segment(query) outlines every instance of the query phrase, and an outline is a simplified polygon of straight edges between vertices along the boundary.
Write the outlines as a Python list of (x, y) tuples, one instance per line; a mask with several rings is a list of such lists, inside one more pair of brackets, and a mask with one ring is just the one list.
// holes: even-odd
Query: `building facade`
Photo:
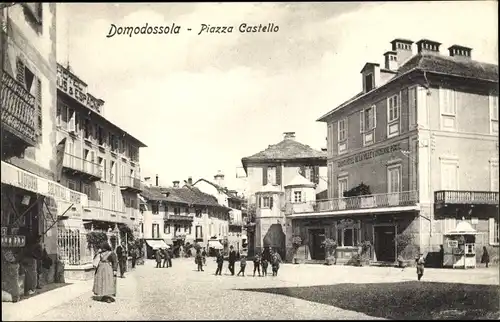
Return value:
[[(285, 186), (299, 174), (311, 182), (315, 184), (314, 195), (302, 194), (300, 202), (307, 202), (311, 200), (316, 200), (316, 194), (323, 195), (327, 187), (327, 155), (325, 151), (318, 151), (297, 141), (295, 137), (295, 132), (285, 132), (283, 140), (275, 145), (271, 145), (266, 149), (251, 156), (242, 158), (242, 164), (247, 176), (248, 215), (253, 222), (248, 225), (249, 255), (253, 254), (264, 247), (271, 246), (277, 248), (284, 255), (285, 251), (285, 245), (284, 234), (274, 233), (270, 234), (265, 230), (273, 224), (266, 219), (261, 220), (258, 216), (261, 212), (263, 204), (258, 205), (261, 198), (256, 195), (271, 189), (284, 198)], [(280, 222), (285, 223), (285, 213), (283, 208), (279, 213), (281, 217)], [(277, 222), (277, 217), (268, 215), (268, 219)], [(277, 225), (272, 228), (277, 229)]]
[[(412, 54), (413, 41), (398, 38), (392, 42), (392, 50), (386, 53), (384, 69), (375, 63), (367, 63), (362, 70), (362, 91), (351, 99), (321, 117), (319, 121), (327, 123), (328, 149), (328, 202), (315, 202), (313, 211), (306, 212), (292, 211), (294, 233), (302, 235), (307, 240), (329, 237), (338, 241), (340, 258), (348, 259), (362, 240), (372, 243), (371, 256), (373, 260), (392, 262), (400, 255), (410, 257), (419, 249), (433, 256), (443, 243), (443, 235), (454, 229), (458, 220), (466, 218), (478, 232), (476, 239), (476, 256), (480, 259), (482, 246), (490, 247), (490, 254), (498, 258), (498, 66), (471, 60), (471, 48), (455, 45), (449, 48), (450, 55), (439, 54), (440, 43), (424, 39), (416, 43), (417, 55)], [(412, 240), (411, 248), (397, 250), (398, 235), (408, 234)]]
[[(25, 291), (20, 285), (31, 284), (26, 276), (36, 276), (36, 264), (32, 258), (24, 258), (25, 248), (34, 242), (37, 236), (41, 236), (43, 245), (54, 264), (50, 269), (42, 269), (41, 285), (54, 282), (56, 269), (65, 258), (59, 254), (58, 243), (58, 227), (61, 222), (73, 217), (80, 217), (87, 202), (85, 195), (66, 188), (56, 182), (56, 154), (54, 133), (55, 129), (56, 91), (56, 5), (47, 3), (14, 3), (3, 8), (0, 18), (1, 56), (0, 76), (1, 82), (2, 154), (1, 177), (2, 203), (2, 282), (2, 290), (11, 294), (16, 301)], [(26, 289), (35, 289), (35, 285), (26, 285)]]
[(87, 91), (87, 85), (67, 67), (57, 64), (57, 86), (56, 137), (59, 161), (60, 181), (66, 187), (83, 193), (88, 196), (89, 204), (85, 209), (84, 214), (81, 221), (76, 221), (71, 224), (76, 228), (84, 228), (90, 230), (98, 229), (106, 231), (110, 228), (115, 228), (116, 224), (125, 225), (137, 232), (139, 211), (139, 205), (138, 194), (141, 190), (139, 154), (139, 149), (147, 146), (102, 115), (104, 101), (97, 98)]
[[(192, 185), (205, 193), (216, 197), (219, 204), (231, 209), (229, 212), (228, 232), (227, 236), (229, 245), (234, 247), (239, 252), (246, 252), (248, 243), (245, 225), (247, 218), (247, 214), (244, 205), (245, 200), (239, 196), (236, 190), (229, 190), (226, 186), (223, 173), (220, 170), (214, 177), (214, 181), (210, 181), (205, 179), (200, 179), (193, 183)], [(191, 178), (188, 179), (188, 185), (191, 181)]]

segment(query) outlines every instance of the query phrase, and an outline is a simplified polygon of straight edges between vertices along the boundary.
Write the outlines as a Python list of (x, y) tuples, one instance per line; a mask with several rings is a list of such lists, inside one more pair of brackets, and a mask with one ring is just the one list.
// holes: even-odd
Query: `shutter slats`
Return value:
[(267, 185), (268, 181), (267, 166), (264, 166), (263, 169), (263, 173), (262, 184), (263, 186)]
[(363, 109), (360, 113), (360, 133), (364, 133), (365, 129), (364, 119), (364, 115), (365, 111)]
[(282, 169), (281, 165), (278, 165), (276, 168), (276, 183), (277, 185), (281, 185), (282, 181)]
[(489, 229), (488, 233), (489, 237), (489, 243), (490, 245), (495, 243), (495, 225), (494, 218), (489, 218)]
[(16, 64), (16, 77), (17, 81), (21, 83), (24, 87), (26, 87), (25, 76), (25, 65), (23, 61), (22, 61), (20, 57), (17, 57)]

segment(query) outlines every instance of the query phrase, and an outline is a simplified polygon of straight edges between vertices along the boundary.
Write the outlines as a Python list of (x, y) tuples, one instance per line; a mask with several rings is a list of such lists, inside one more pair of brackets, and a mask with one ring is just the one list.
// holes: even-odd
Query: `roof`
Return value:
[(203, 178), (201, 178), (194, 183), (193, 186), (197, 183), (202, 181), (207, 183), (215, 187), (219, 192), (223, 192), (224, 193), (230, 198), (236, 200), (243, 201), (244, 199), (231, 192), (230, 191), (230, 190), (217, 184)]
[(166, 187), (147, 187), (146, 185), (140, 195), (145, 199), (153, 201), (160, 201), (190, 205), (212, 206), (229, 210), (231, 209), (218, 204), (218, 203), (216, 198), (208, 194), (203, 193), (197, 188), (186, 186), (180, 188)]
[(370, 95), (380, 89), (391, 85), (391, 83), (400, 78), (415, 71), (419, 71), (464, 78), (468, 78), (498, 83), (498, 65), (476, 61), (469, 59), (458, 58), (429, 52), (420, 53), (412, 57), (403, 65), (399, 68), (397, 74), (393, 78), (383, 85), (367, 93), (360, 92), (353, 97), (319, 118), (317, 121), (323, 121), (333, 113), (353, 103), (363, 97)]
[(162, 194), (159, 187), (152, 187), (144, 186), (142, 191), (140, 194), (143, 198), (152, 201), (167, 201), (166, 197)]
[(245, 169), (248, 162), (257, 161), (275, 161), (279, 160), (290, 161), (298, 159), (308, 159), (327, 160), (327, 152), (316, 150), (307, 145), (303, 144), (292, 139), (285, 139), (275, 145), (271, 145), (266, 149), (251, 156), (242, 158), (241, 161)]
[(294, 177), (293, 177), (291, 181), (284, 186), (287, 187), (300, 186), (305, 187), (315, 187), (315, 184), (313, 183), (303, 176), (299, 174), (298, 174)]
[(456, 228), (451, 231), (447, 232), (447, 234), (451, 234), (455, 235), (460, 234), (476, 234), (477, 232), (472, 226), (470, 223), (464, 220), (462, 220), (457, 224)]

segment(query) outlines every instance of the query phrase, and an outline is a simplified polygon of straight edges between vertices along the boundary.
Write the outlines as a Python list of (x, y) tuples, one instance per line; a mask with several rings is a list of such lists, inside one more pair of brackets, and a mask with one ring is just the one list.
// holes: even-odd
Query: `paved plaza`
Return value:
[[(350, 310), (293, 296), (291, 290), (318, 285), (337, 285), (340, 292), (341, 285), (355, 284), (364, 287), (378, 283), (401, 285), (405, 283), (414, 283), (416, 276), (413, 267), (404, 270), (387, 267), (363, 267), (283, 264), (278, 276), (253, 277), (250, 271), (253, 267), (252, 262), (247, 265), (247, 277), (229, 276), (226, 262), (222, 276), (214, 276), (216, 265), (210, 258), (204, 272), (197, 272), (193, 259), (175, 259), (173, 268), (155, 268), (155, 263), (150, 261), (127, 274), (125, 279), (118, 279), (118, 293), (115, 303), (108, 304), (92, 300), (92, 281), (82, 282), (61, 288), (48, 295), (42, 294), (37, 297), (18, 303), (8, 303), (3, 310), (3, 320), (168, 320), (219, 319), (381, 319), (355, 310)], [(499, 284), (498, 267), (486, 269), (482, 268), (473, 270), (450, 270), (426, 269), (423, 283), (437, 282), (452, 283), (479, 284), (486, 286)], [(59, 302), (51, 307), (27, 314), (13, 313), (21, 307), (25, 310), (36, 305), (35, 300)], [(34, 301), (29, 306), (27, 301)], [(268, 291), (277, 289), (281, 291)]]

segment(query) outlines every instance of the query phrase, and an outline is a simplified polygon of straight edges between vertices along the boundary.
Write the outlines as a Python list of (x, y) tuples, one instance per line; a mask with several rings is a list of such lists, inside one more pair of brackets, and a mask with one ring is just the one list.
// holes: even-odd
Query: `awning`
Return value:
[(299, 213), (288, 215), (287, 218), (316, 218), (329, 217), (357, 215), (383, 214), (387, 213), (387, 214), (399, 212), (417, 211), (420, 209), (419, 206), (401, 206), (397, 207), (389, 207), (379, 208), (361, 209), (345, 210), (331, 211), (317, 212)]
[(166, 241), (160, 240), (151, 240), (145, 239), (146, 243), (154, 250), (161, 248), (169, 248), (171, 247), (164, 242)]
[(218, 249), (222, 249), (224, 248), (222, 244), (217, 240), (209, 240), (208, 243), (208, 247), (211, 248)]

